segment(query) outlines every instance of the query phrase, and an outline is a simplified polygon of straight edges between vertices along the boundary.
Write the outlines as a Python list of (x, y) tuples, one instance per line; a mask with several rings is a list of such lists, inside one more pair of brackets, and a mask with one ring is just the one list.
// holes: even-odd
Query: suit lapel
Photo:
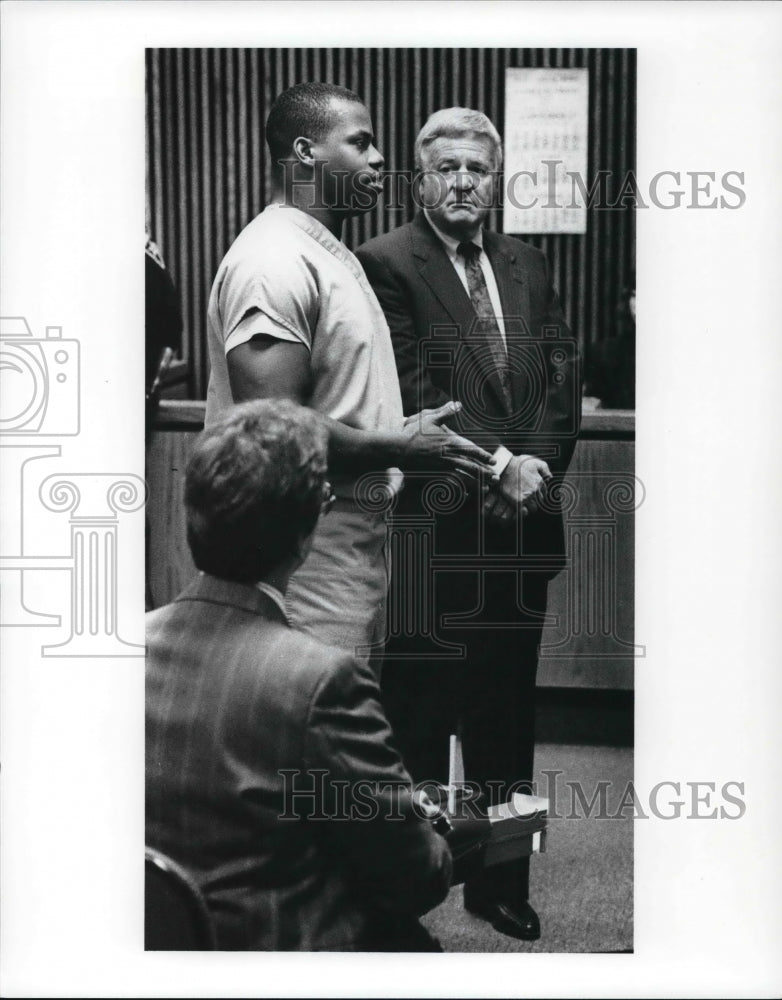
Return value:
[(413, 223), (413, 252), (419, 273), (437, 299), (456, 325), (460, 327), (460, 335), (470, 330), (475, 317), (473, 307), (465, 290), (440, 241), (427, 223), (423, 214), (418, 214)]
[(490, 261), (497, 283), (503, 311), (503, 315), (506, 331), (516, 335), (528, 333), (528, 320), (530, 309), (529, 287), (515, 251), (506, 244), (501, 245), (496, 233), (484, 231), (484, 249)]
[(469, 353), (465, 361), (473, 371), (481, 373), (487, 389), (492, 395), (500, 413), (507, 414), (508, 410), (500, 379), (492, 362), (483, 337), (475, 329), (476, 314), (469, 297), (456, 272), (441, 242), (429, 225), (421, 212), (415, 218), (412, 225), (414, 257), (419, 273), (458, 329), (458, 336)]
[(516, 414), (525, 408), (531, 389), (529, 378), (526, 372), (528, 361), (530, 301), (528, 281), (516, 253), (507, 240), (500, 241), (495, 233), (484, 231), (484, 249), (489, 259), (497, 283), (503, 314), (507, 350), (509, 358), (513, 409)]

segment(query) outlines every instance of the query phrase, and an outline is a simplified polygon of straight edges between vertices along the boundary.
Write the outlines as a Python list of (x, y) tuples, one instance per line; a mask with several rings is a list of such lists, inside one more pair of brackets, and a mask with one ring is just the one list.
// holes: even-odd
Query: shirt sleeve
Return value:
[[(305, 343), (303, 338), (278, 322), (254, 305), (239, 321), (227, 335), (224, 344), (226, 356), (234, 348), (249, 341), (257, 336), (268, 336), (279, 340), (297, 343)], [(306, 346), (311, 349), (311, 345), (306, 342)]]
[(279, 248), (275, 254), (268, 249), (233, 263), (227, 270), (220, 292), (220, 312), (222, 320), (225, 353), (260, 334), (295, 343), (301, 343), (311, 351), (318, 314), (318, 291), (315, 273), (299, 253), (289, 252), (289, 248)]

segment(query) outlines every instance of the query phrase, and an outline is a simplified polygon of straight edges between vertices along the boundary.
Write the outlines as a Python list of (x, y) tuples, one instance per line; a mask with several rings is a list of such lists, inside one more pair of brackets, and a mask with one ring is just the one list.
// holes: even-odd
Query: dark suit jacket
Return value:
[[(258, 589), (201, 575), (174, 603), (147, 615), (146, 787), (147, 842), (171, 856), (195, 875), (216, 918), (219, 949), (340, 950), (357, 946), (370, 912), (377, 909), (411, 915), (425, 912), (440, 901), (448, 891), (451, 862), (446, 843), (411, 809), (409, 788), (395, 796), (391, 786), (411, 781), (394, 746), (373, 674), (344, 652), (325, 646), (290, 628), (274, 601)], [(351, 812), (364, 820), (322, 819)], [(385, 790), (377, 794), (374, 783), (385, 783)]]
[[(510, 409), (504, 399), (500, 381), (468, 296), (441, 243), (421, 213), (412, 222), (364, 244), (356, 251), (383, 309), (391, 332), (406, 415), (455, 399), (464, 405), (452, 426), (492, 452), (501, 443), (515, 454), (532, 454), (547, 461), (554, 475), (564, 473), (572, 456), (580, 424), (581, 388), (580, 357), (550, 281), (544, 255), (515, 238), (484, 231), (483, 240), (498, 286), (506, 331), (513, 397)], [(525, 553), (549, 557), (552, 574), (561, 566), (564, 548), (560, 513), (556, 510), (531, 515), (524, 520)]]

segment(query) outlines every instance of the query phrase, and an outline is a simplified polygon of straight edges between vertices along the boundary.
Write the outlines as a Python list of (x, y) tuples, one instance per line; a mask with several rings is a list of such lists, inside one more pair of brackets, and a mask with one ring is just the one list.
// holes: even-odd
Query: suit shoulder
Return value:
[(493, 234), (499, 248), (506, 252), (510, 251), (523, 261), (533, 262), (539, 264), (545, 261), (545, 254), (540, 250), (518, 238), (504, 234)]
[(349, 688), (356, 671), (355, 662), (348, 652), (325, 644), (315, 638), (280, 621), (242, 613), (242, 619), (228, 643), (240, 673), (254, 683), (259, 671), (263, 676), (264, 691), (269, 707), (279, 705), (281, 711), (293, 701), (298, 705), (302, 720), (306, 719), (310, 706), (321, 697), (322, 692), (333, 689), (341, 691)]
[(285, 667), (289, 677), (295, 677), (313, 687), (320, 687), (342, 673), (351, 674), (356, 670), (356, 662), (348, 652), (342, 649), (328, 645), (298, 630), (279, 625), (275, 629), (275, 636), (278, 653), (281, 661), (285, 660)]
[(361, 260), (362, 258), (395, 257), (401, 254), (409, 255), (411, 249), (412, 231), (412, 223), (407, 223), (388, 233), (369, 240), (360, 246), (356, 252), (356, 256)]

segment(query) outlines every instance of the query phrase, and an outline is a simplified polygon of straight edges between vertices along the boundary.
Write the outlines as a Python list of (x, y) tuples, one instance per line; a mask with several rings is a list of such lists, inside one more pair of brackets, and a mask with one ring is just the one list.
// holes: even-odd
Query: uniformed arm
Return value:
[[(397, 466), (404, 470), (435, 467), (460, 470), (477, 476), (487, 472), (491, 456), (483, 449), (464, 438), (449, 432), (441, 425), (458, 411), (459, 405), (446, 400), (443, 406), (406, 424), (399, 432), (373, 432), (357, 430), (330, 418), (324, 417), (329, 429), (329, 466), (337, 470), (356, 472)], [(303, 405), (308, 405), (312, 390), (312, 376), (309, 350), (303, 344), (267, 336), (257, 336), (231, 349), (226, 356), (233, 399), (237, 403), (259, 398), (288, 398)]]
[(451, 854), (445, 840), (433, 830), (431, 823), (413, 804), (411, 780), (393, 743), (391, 730), (380, 703), (380, 692), (372, 671), (347, 656), (324, 678), (314, 696), (307, 727), (307, 767), (327, 770), (325, 814), (338, 817), (322, 823), (325, 849), (368, 905), (384, 910), (413, 915), (422, 914), (438, 904), (448, 892), (452, 868)]

